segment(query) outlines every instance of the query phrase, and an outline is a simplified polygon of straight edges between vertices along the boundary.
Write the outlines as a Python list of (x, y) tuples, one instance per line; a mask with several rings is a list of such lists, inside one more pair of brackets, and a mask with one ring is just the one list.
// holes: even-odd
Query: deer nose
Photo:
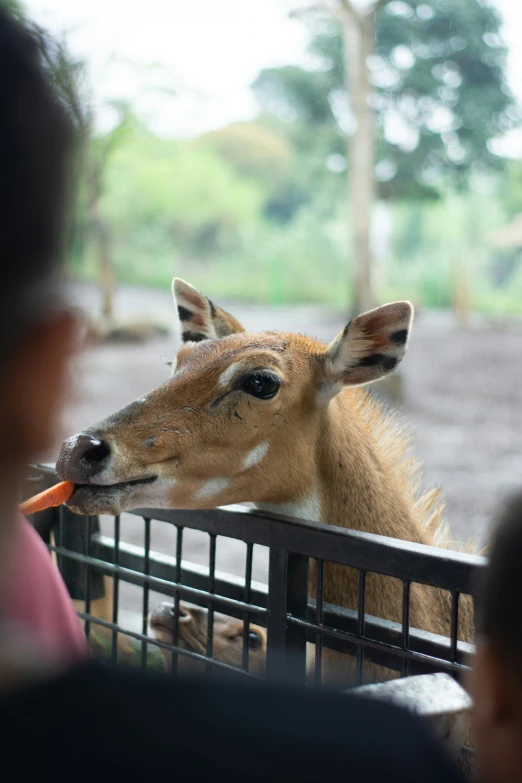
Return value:
[[(175, 615), (175, 604), (168, 602), (163, 602), (151, 612), (150, 618), (151, 626), (160, 625), (172, 629), (174, 625)], [(192, 619), (191, 611), (184, 604), (180, 603), (179, 608), (179, 624), (188, 624)]]
[(83, 483), (87, 482), (104, 468), (111, 451), (109, 444), (105, 441), (88, 433), (79, 433), (64, 442), (56, 465), (56, 469), (59, 476), (75, 483)]

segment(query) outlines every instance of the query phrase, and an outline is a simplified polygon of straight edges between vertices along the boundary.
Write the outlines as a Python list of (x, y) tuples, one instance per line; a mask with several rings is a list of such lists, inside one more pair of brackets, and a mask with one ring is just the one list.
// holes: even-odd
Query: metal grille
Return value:
[[(122, 634), (141, 646), (138, 665), (147, 666), (151, 649), (170, 651), (172, 674), (177, 674), (180, 659), (198, 661), (210, 675), (217, 670), (249, 675), (249, 630), (252, 622), (267, 629), (266, 678), (321, 684), (325, 650), (332, 650), (354, 660), (355, 684), (361, 683), (365, 664), (371, 663), (393, 670), (398, 676), (445, 671), (458, 677), (466, 665), (466, 656), (474, 652), (472, 645), (457, 640), (460, 596), (471, 593), (484, 558), (320, 524), (300, 521), (237, 506), (200, 511), (138, 510), (131, 513), (143, 519), (143, 547), (138, 547), (121, 540), (120, 517), (114, 518), (112, 537), (100, 534), (97, 517), (77, 517), (64, 507), (36, 516), (33, 521), (54, 554), (73, 596), (86, 603), (80, 612), (88, 636), (101, 627), (110, 639), (110, 656), (115, 664), (119, 657), (118, 641)], [(410, 596), (415, 583), (447, 591), (450, 596), (449, 639), (410, 626)], [(381, 574), (402, 582), (402, 622), (393, 622), (365, 613), (368, 575)], [(333, 562), (358, 571), (358, 596), (356, 608), (350, 609), (332, 605), (324, 601), (324, 571)], [(235, 667), (215, 655), (214, 620), (215, 611), (243, 622), (241, 660)], [(208, 609), (205, 649), (190, 649), (180, 643), (180, 600)], [(173, 601), (172, 645), (152, 638), (147, 632), (151, 590)], [(238, 577), (216, 571), (216, 537), (240, 540), (246, 544), (244, 577)], [(119, 621), (121, 582), (138, 586), (141, 591), (141, 630), (125, 629)], [(204, 567), (188, 562), (183, 555), (184, 530), (203, 531), (209, 538), (208, 566)], [(176, 528), (176, 543), (171, 556), (151, 550), (151, 520)], [(99, 582), (100, 574), (112, 578), (112, 619), (101, 619), (92, 612), (94, 589), (100, 594)], [(251, 581), (255, 546), (269, 548), (268, 584)], [(51, 467), (37, 469), (26, 494), (35, 493), (35, 482), (48, 487), (57, 479)], [(307, 647), (315, 659), (307, 664)], [(315, 563), (315, 573), (311, 581), (311, 563)]]

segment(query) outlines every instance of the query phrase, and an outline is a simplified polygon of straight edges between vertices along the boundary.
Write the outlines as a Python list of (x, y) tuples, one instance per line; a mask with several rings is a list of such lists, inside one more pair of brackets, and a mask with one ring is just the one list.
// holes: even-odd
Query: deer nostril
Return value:
[(93, 438), (91, 438), (91, 446), (84, 451), (81, 458), (88, 463), (98, 463), (104, 460), (110, 453), (110, 448), (106, 442)]
[(109, 460), (111, 453), (111, 447), (107, 441), (92, 434), (83, 432), (69, 438), (63, 445), (56, 466), (57, 473), (60, 477), (78, 484), (89, 482), (92, 478), (103, 470)]

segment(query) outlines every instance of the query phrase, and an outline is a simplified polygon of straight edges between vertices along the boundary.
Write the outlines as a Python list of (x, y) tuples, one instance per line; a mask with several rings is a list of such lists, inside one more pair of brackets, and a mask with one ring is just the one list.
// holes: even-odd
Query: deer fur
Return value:
[[(327, 345), (303, 335), (273, 332), (247, 333), (236, 320), (182, 280), (174, 280), (174, 293), (184, 344), (172, 362), (172, 379), (83, 433), (108, 446), (95, 473), (87, 472), (77, 436), (65, 443), (57, 466), (60, 476), (79, 485), (68, 504), (78, 513), (115, 513), (135, 507), (198, 508), (245, 502), (297, 517), (428, 545), (448, 546), (440, 496), (435, 490), (421, 491), (421, 466), (409, 451), (410, 441), (395, 419), (361, 387), (389, 374), (398, 366), (406, 350), (414, 308), (407, 302), (395, 302), (355, 318)], [(446, 636), (450, 633), (450, 596), (438, 589), (416, 584), (411, 587), (410, 626)], [(366, 613), (400, 623), (402, 614), (402, 584), (397, 580), (370, 572), (366, 584)], [(356, 610), (358, 595), (358, 573), (336, 564), (324, 564), (324, 601)], [(278, 390), (272, 398), (260, 399), (245, 389), (248, 378), (255, 373), (278, 379)], [(471, 600), (462, 595), (459, 610), (459, 639), (472, 640), (473, 628)], [(325, 676), (339, 666), (338, 655), (325, 651)], [(313, 564), (309, 592), (314, 595), (315, 584)], [(384, 676), (369, 669), (371, 678)]]
[[(244, 622), (216, 613), (213, 618), (213, 634), (212, 659), (239, 669), (242, 668)], [(190, 606), (180, 602), (179, 610), (177, 646), (185, 650), (205, 655), (207, 651), (208, 609)], [(266, 667), (267, 637), (266, 629), (250, 623), (249, 628), (249, 643), (248, 670), (250, 674), (259, 677), (264, 675)], [(163, 602), (151, 612), (149, 620), (152, 636), (158, 641), (173, 645), (174, 609), (173, 603)], [(204, 674), (206, 664), (179, 654), (177, 662), (178, 672), (182, 674)], [(172, 652), (160, 647), (166, 671), (170, 673), (172, 662)], [(214, 668), (216, 674), (224, 671), (219, 668)]]

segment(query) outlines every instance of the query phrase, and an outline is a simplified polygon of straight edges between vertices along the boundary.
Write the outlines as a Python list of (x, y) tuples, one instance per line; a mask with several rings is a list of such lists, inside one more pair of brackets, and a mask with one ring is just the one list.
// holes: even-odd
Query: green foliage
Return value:
[[(217, 295), (271, 303), (310, 301), (329, 302), (332, 298), (340, 304), (347, 288), (343, 223), (332, 215), (328, 197), (323, 193), (316, 194), (313, 205), (301, 206), (286, 225), (266, 217), (269, 186), (237, 174), (210, 145), (186, 141), (162, 141), (138, 125), (134, 125), (108, 160), (105, 168), (101, 208), (109, 226), (117, 274), (120, 281), (169, 287), (173, 274), (189, 277), (192, 282), (206, 289), (210, 284)], [(92, 246), (84, 254), (83, 275), (94, 276), (96, 267)]]
[(18, 0), (0, 0), (0, 8), (12, 14), (15, 18), (22, 19), (24, 18), (24, 15), (22, 5)]
[[(483, 192), (472, 192), (461, 193), (454, 190), (446, 192), (439, 201), (432, 203), (403, 203), (394, 207), (394, 232), (392, 257), (388, 260), (383, 296), (393, 298), (408, 297), (428, 307), (449, 307), (454, 303), (456, 278), (459, 270), (465, 271), (469, 286), (472, 305), (488, 311), (492, 308), (494, 299), (498, 302), (500, 298), (495, 296), (488, 305), (487, 291), (493, 292), (492, 271), (495, 261), (490, 242), (490, 234), (505, 222), (505, 214), (498, 200), (492, 197), (495, 182), (489, 182), (490, 187)], [(508, 302), (510, 294), (504, 297)]]
[(263, 69), (255, 81), (253, 87), (265, 111), (287, 121), (298, 119), (309, 125), (317, 126), (333, 124), (332, 108), (329, 101), (329, 94), (338, 85), (334, 68), (339, 64), (341, 60), (335, 60), (328, 69), (319, 71), (306, 70), (298, 66), (290, 65), (279, 68)]
[(287, 141), (278, 134), (258, 124), (250, 122), (237, 122), (223, 128), (203, 134), (199, 140), (213, 149), (242, 177), (255, 180), (270, 187), (276, 182), (281, 182), (285, 179), (292, 164), (293, 151)]
[[(266, 205), (270, 187), (252, 174), (241, 174), (207, 143), (159, 140), (137, 123), (132, 121), (104, 167), (102, 209), (110, 229), (118, 281), (168, 288), (174, 273), (186, 278), (204, 290), (212, 289), (216, 297), (270, 304), (317, 302), (344, 308), (349, 291), (347, 256), (346, 217), (339, 191), (335, 189), (338, 178), (326, 174), (317, 190), (308, 189), (309, 202), (299, 207), (285, 224), (266, 216)], [(390, 255), (382, 261), (383, 273), (378, 294), (379, 301), (408, 297), (425, 306), (450, 307), (454, 299), (456, 270), (463, 267), (469, 272), (472, 305), (491, 312), (500, 307), (507, 312), (520, 311), (520, 274), (515, 263), (502, 283), (497, 283), (501, 260), (489, 242), (490, 233), (507, 223), (511, 215), (501, 196), (506, 190), (505, 179), (496, 174), (480, 182), (480, 191), (446, 188), (438, 201), (399, 202), (392, 206), (394, 229)], [(96, 266), (92, 248), (84, 249), (83, 274), (93, 275)], [(513, 178), (520, 173), (513, 164)]]
[(246, 122), (237, 122), (219, 130), (207, 133), (200, 137), (199, 142), (214, 150), (241, 178), (255, 182), (263, 189), (264, 195), (263, 213), (276, 222), (285, 223), (292, 219), (300, 207), (310, 199), (309, 188), (303, 179), (301, 172), (303, 162), (290, 138), (286, 138), (280, 128), (271, 128), (269, 124)]
[(188, 142), (160, 140), (137, 125), (110, 157), (105, 169), (102, 206), (105, 217), (111, 225), (117, 265), (124, 274), (130, 274), (132, 269), (144, 268), (152, 278), (157, 260), (163, 253), (170, 254), (172, 266), (177, 254), (203, 261), (209, 254), (230, 250), (236, 244), (240, 227), (257, 217), (263, 199), (259, 187), (238, 177), (215, 152), (205, 147)]
[(518, 160), (510, 160), (506, 167), (506, 173), (498, 192), (498, 197), (506, 211), (507, 215), (513, 217), (517, 214), (522, 212), (522, 162)]
[[(255, 122), (236, 123), (195, 140), (161, 140), (137, 121), (129, 105), (117, 105), (118, 121), (110, 133), (90, 139), (86, 154), (94, 182), (83, 180), (74, 246), (75, 271), (85, 276), (97, 276), (96, 248), (87, 240), (91, 225), (89, 211), (94, 193), (98, 193), (100, 212), (107, 226), (118, 281), (168, 288), (175, 273), (224, 301), (234, 299), (269, 304), (316, 302), (345, 309), (349, 294), (349, 242), (346, 235), (345, 184), (342, 168), (345, 141), (340, 131), (338, 103), (341, 74), (340, 38), (332, 22), (325, 21), (312, 42), (314, 71), (293, 67), (263, 71), (255, 85), (264, 110)], [(391, 252), (380, 263), (378, 300), (408, 298), (427, 307), (450, 307), (454, 301), (457, 271), (467, 270), (472, 306), (487, 312), (522, 312), (522, 272), (518, 259), (492, 250), (490, 232), (506, 224), (522, 207), (522, 166), (514, 161), (503, 170), (489, 150), (488, 141), (517, 118), (502, 81), (505, 51), (498, 38), (498, 20), (494, 11), (475, 0), (431, 0), (422, 3), (411, 0), (381, 10), (378, 20), (377, 53), (373, 67), (377, 124), (377, 142), (381, 197), (389, 199), (394, 225)], [(389, 124), (392, 114), (417, 133), (415, 146), (410, 149), (390, 139)], [(443, 132), (433, 124), (442, 111), (450, 112), (454, 128)], [(404, 46), (415, 59), (410, 69), (403, 66), (405, 53)], [(438, 200), (411, 197), (438, 196)]]
[[(378, 150), (376, 173), (381, 197), (387, 199), (435, 196), (449, 183), (459, 187), (465, 183), (469, 173), (499, 167), (502, 162), (489, 151), (488, 141), (514, 125), (519, 118), (504, 78), (506, 51), (499, 34), (500, 18), (494, 7), (477, 0), (402, 0), (386, 3), (377, 13), (375, 54), (371, 63)], [(332, 19), (321, 20), (315, 16), (308, 21), (312, 31), (310, 50), (316, 68), (308, 70), (292, 67), (264, 70), (253, 85), (263, 109), (287, 120), (298, 119), (323, 131), (329, 127), (331, 152), (339, 151), (339, 125), (345, 118), (339, 103), (339, 95), (343, 85), (343, 49), (337, 25)]]

